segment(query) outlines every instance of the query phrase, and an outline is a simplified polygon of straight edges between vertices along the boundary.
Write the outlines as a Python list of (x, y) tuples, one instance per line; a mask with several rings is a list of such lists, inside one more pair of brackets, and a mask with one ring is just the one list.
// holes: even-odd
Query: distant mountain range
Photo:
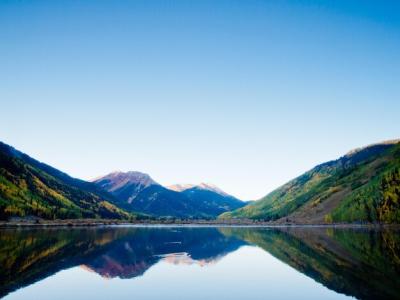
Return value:
[(225, 212), (242, 207), (247, 203), (229, 195), (218, 188), (209, 184), (191, 185), (181, 191), (177, 191), (161, 186), (148, 175), (140, 172), (114, 172), (89, 182), (74, 178), (50, 166), (36, 160), (6, 144), (0, 142), (0, 220), (18, 217), (27, 218), (60, 219), (89, 218), (128, 219), (155, 217), (192, 218), (212, 219)]
[(36, 160), (6, 144), (0, 142), (0, 221), (16, 217), (53, 219), (90, 218), (128, 219), (149, 218), (214, 219), (218, 217), (222, 220), (243, 219), (270, 221), (277, 223), (320, 224), (344, 222), (383, 223), (400, 223), (400, 140), (395, 140), (376, 144), (354, 150), (338, 159), (321, 164), (285, 184), (258, 201), (244, 202), (226, 193), (212, 184), (179, 184), (165, 187), (159, 184), (148, 175), (140, 172), (114, 172), (89, 182), (74, 178), (50, 166)]
[(164, 187), (152, 179), (149, 175), (138, 172), (114, 172), (94, 180), (93, 183), (110, 193), (118, 200), (114, 203), (127, 211), (138, 212), (159, 217), (164, 216), (183, 218), (214, 218), (221, 214), (244, 206), (246, 203), (224, 192), (214, 185), (202, 183), (198, 185), (189, 184)]
[(235, 211), (222, 214), (220, 219), (245, 218), (286, 223), (316, 224), (341, 222), (400, 223), (400, 140), (393, 140), (357, 149), (350, 152), (338, 159), (319, 165), (275, 190), (263, 198)]

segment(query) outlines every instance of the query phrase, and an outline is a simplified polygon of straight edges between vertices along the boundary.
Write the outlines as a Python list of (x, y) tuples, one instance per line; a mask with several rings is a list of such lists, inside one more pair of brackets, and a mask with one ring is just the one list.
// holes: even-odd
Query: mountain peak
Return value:
[(209, 183), (202, 182), (202, 183), (196, 185), (194, 184), (177, 184), (168, 186), (167, 188), (174, 191), (181, 192), (185, 191), (186, 190), (194, 188), (206, 190), (215, 192), (216, 193), (225, 196), (229, 196), (228, 194), (216, 186), (216, 185)]
[(94, 183), (109, 192), (117, 196), (123, 195), (123, 198), (130, 203), (137, 195), (140, 192), (144, 189), (152, 185), (160, 185), (151, 178), (148, 174), (136, 171), (131, 171), (125, 172), (119, 171), (115, 171), (106, 175), (93, 180)]
[(155, 184), (159, 184), (153, 180), (148, 174), (137, 171), (130, 171), (126, 172), (120, 171), (114, 171), (106, 175), (98, 177), (92, 180), (94, 182), (98, 182), (104, 180), (113, 180), (114, 182), (118, 181), (122, 184), (131, 183), (136, 183), (140, 182), (147, 185)]
[(210, 183), (205, 183), (203, 182), (196, 186), (196, 187), (207, 190), (212, 191), (224, 196), (228, 196), (228, 194), (221, 189), (215, 185)]
[(179, 192), (186, 191), (184, 190), (190, 189), (196, 186), (197, 185), (191, 184), (176, 184), (172, 185), (165, 187), (167, 188), (174, 191)]

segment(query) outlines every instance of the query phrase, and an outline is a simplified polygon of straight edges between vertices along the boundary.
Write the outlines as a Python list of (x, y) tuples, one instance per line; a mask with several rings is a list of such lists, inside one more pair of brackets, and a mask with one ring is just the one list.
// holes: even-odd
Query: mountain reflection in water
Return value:
[(61, 270), (77, 266), (96, 273), (105, 278), (116, 278), (127, 279), (145, 275), (147, 270), (161, 261), (179, 265), (183, 264), (204, 266), (215, 264), (227, 254), (234, 252), (244, 245), (259, 247), (280, 261), (320, 283), (332, 291), (362, 299), (400, 299), (400, 239), (398, 230), (380, 229), (342, 229), (315, 227), (250, 228), (235, 227), (104, 227), (99, 228), (47, 229), (8, 229), (0, 230), (0, 297), (51, 276)]

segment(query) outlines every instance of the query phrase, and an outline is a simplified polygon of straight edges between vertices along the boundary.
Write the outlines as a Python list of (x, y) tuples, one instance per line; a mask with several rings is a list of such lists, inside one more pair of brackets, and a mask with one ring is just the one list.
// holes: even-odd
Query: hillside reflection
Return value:
[(50, 276), (61, 270), (77, 266), (90, 270), (106, 278), (133, 278), (144, 275), (149, 268), (161, 261), (177, 264), (197, 264), (202, 266), (217, 263), (219, 259), (245, 245), (252, 245), (260, 247), (281, 261), (332, 290), (361, 299), (399, 299), (400, 273), (400, 243), (399, 232), (394, 230), (341, 229), (323, 228), (272, 228), (202, 227), (109, 227), (107, 228), (41, 229), (0, 230), (0, 297)]

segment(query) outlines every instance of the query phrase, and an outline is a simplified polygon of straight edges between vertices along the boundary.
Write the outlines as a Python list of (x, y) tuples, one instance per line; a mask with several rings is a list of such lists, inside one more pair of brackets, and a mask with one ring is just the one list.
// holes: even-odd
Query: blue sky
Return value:
[(378, 141), (400, 137), (400, 3), (396, 1), (78, 1), (0, 1), (0, 139), (31, 155), (76, 177), (87, 179), (116, 170), (138, 170), (148, 173), (161, 184), (211, 182), (242, 199), (256, 199), (317, 164), (338, 157), (353, 148)]

